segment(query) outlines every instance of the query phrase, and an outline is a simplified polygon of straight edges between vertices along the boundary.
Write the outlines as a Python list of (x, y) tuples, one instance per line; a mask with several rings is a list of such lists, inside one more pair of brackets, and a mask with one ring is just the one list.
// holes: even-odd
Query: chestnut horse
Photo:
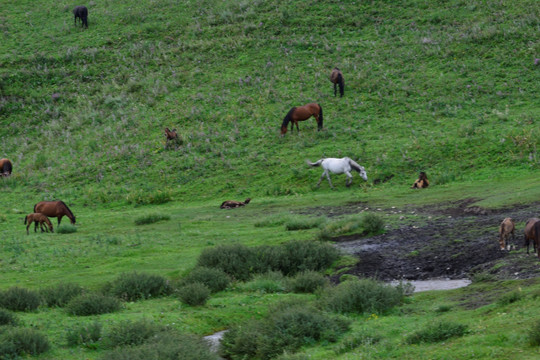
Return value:
[(0, 177), (3, 176), (7, 177), (11, 175), (12, 171), (12, 164), (10, 160), (5, 158), (1, 159), (0, 160)]
[(510, 249), (510, 245), (508, 243), (508, 239), (511, 234), (514, 241), (515, 237), (514, 236), (515, 224), (512, 218), (505, 218), (500, 225), (499, 232), (500, 238), (499, 236), (500, 250), (503, 250)]
[(337, 96), (337, 87), (339, 84), (340, 97), (343, 97), (344, 93), (344, 80), (342, 72), (336, 67), (332, 70), (330, 77), (331, 82), (334, 84), (334, 96)]
[(228, 200), (223, 202), (220, 206), (221, 209), (229, 209), (243, 206), (247, 205), (250, 201), (252, 199), (248, 198), (244, 201), (244, 202)]
[(538, 254), (538, 248), (540, 244), (540, 218), (532, 218), (527, 221), (525, 228), (524, 233), (525, 246), (527, 246), (527, 254), (529, 254), (529, 246), (531, 239), (533, 243), (533, 248), (536, 253), (540, 258), (540, 254)]
[(70, 220), (71, 224), (75, 224), (76, 220), (75, 216), (73, 214), (66, 204), (62, 201), (41, 201), (34, 206), (34, 213), (41, 213), (49, 217), (57, 217), (58, 221), (58, 225), (60, 225), (61, 220), (63, 216), (67, 216)]
[(281, 128), (281, 135), (283, 136), (287, 131), (287, 126), (291, 121), (291, 131), (292, 133), (295, 123), (299, 133), (298, 121), (303, 121), (308, 119), (312, 116), (316, 119), (318, 126), (319, 132), (323, 127), (323, 112), (322, 107), (318, 104), (314, 103), (310, 103), (303, 106), (298, 107), (294, 107), (288, 112), (283, 121)]
[(46, 226), (44, 231), (44, 228), (43, 223), (46, 223), (51, 233), (54, 232), (52, 223), (50, 221), (47, 216), (41, 213), (31, 213), (26, 216), (24, 222), (25, 226), (27, 224), (26, 228), (27, 232), (28, 235), (29, 233), (29, 228), (33, 221), (35, 225), (34, 231), (37, 232), (38, 222), (42, 233), (48, 231)]

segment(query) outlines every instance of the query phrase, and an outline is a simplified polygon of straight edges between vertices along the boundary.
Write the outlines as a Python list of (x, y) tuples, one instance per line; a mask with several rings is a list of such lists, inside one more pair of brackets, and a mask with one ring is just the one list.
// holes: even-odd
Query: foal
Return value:
[(31, 213), (26, 216), (24, 222), (25, 226), (27, 224), (26, 228), (27, 232), (28, 235), (29, 233), (29, 228), (33, 221), (35, 225), (35, 232), (37, 232), (38, 222), (42, 233), (43, 232), (48, 232), (47, 227), (44, 228), (43, 222), (44, 224), (45, 222), (52, 234), (54, 232), (52, 223), (50, 221), (47, 216), (41, 213)]
[(514, 236), (515, 224), (512, 218), (505, 218), (500, 225), (499, 232), (500, 238), (499, 236), (500, 250), (506, 250), (508, 247), (508, 251), (510, 248), (510, 246), (507, 241), (511, 234), (514, 241), (515, 237)]

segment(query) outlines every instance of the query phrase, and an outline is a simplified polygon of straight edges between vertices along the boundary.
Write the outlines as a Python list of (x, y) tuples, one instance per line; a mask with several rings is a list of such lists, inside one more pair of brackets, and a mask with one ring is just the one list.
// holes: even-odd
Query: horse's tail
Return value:
[(306, 163), (311, 166), (313, 167), (317, 167), (321, 165), (324, 159), (319, 159), (321, 160), (316, 161), (318, 162), (312, 163), (308, 160), (306, 160)]
[(68, 215), (69, 219), (70, 218), (72, 224), (75, 224), (76, 220), (75, 216), (74, 215), (66, 204), (62, 201), (59, 202), (66, 208), (66, 209), (69, 214)]
[(3, 163), (3, 167), (2, 172), (4, 174), (11, 174), (12, 170), (12, 163), (8, 160), (7, 160)]
[(323, 112), (322, 105), (321, 107), (319, 103), (318, 105), (320, 109), (319, 114), (318, 130), (320, 131), (323, 127)]
[(338, 75), (338, 79), (337, 79), (339, 87), (340, 93), (341, 98), (344, 94), (344, 79), (341, 72), (339, 72)]
[[(292, 119), (292, 115), (293, 113), (296, 109), (296, 107), (294, 107), (290, 109), (290, 110), (286, 115), (283, 120), (281, 128), (282, 128), (282, 134), (284, 134), (286, 132), (287, 128), (287, 126)], [(285, 132), (283, 132), (283, 130), (284, 128)]]

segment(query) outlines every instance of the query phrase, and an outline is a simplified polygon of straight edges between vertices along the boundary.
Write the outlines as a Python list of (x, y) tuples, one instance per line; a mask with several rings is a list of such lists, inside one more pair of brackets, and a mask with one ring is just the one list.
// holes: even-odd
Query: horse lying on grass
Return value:
[(499, 232), (500, 237), (499, 235), (500, 250), (510, 250), (510, 246), (507, 241), (510, 235), (512, 235), (512, 239), (514, 240), (515, 239), (514, 232), (515, 228), (515, 224), (512, 218), (505, 218), (500, 225)]
[(31, 213), (26, 216), (24, 220), (24, 224), (28, 226), (26, 226), (27, 236), (29, 233), (29, 228), (33, 221), (35, 225), (35, 232), (37, 232), (38, 222), (42, 233), (43, 232), (48, 232), (48, 230), (46, 226), (44, 229), (44, 222), (47, 226), (52, 234), (54, 232), (52, 223), (50, 221), (47, 216), (41, 213)]
[(248, 198), (243, 202), (228, 200), (223, 202), (220, 206), (221, 209), (230, 209), (247, 205), (250, 201), (252, 199)]
[(426, 173), (422, 171), (419, 175), (419, 178), (416, 180), (411, 188), (427, 188), (429, 185), (429, 181), (428, 181)]
[(346, 185), (348, 188), (352, 182), (352, 177), (351, 170), (357, 171), (364, 180), (367, 181), (367, 175), (364, 167), (361, 166), (351, 159), (346, 157), (340, 159), (338, 158), (329, 158), (321, 159), (314, 163), (306, 161), (310, 166), (316, 167), (321, 166), (324, 170), (316, 186), (320, 186), (322, 179), (326, 176), (328, 180), (330, 187), (333, 188), (330, 178), (329, 173), (330, 172), (337, 174), (345, 173), (348, 177)]

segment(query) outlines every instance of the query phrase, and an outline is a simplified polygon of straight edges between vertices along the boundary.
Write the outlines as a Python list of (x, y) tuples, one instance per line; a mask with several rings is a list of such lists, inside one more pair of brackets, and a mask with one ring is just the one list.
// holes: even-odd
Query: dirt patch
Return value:
[[(498, 237), (498, 226), (504, 217), (513, 217), (518, 224), (538, 213), (539, 204), (528, 205), (494, 211), (470, 206), (475, 201), (471, 199), (465, 201), (413, 209), (374, 209), (382, 214), (415, 213), (414, 218), (406, 217), (398, 227), (378, 236), (364, 237), (360, 235), (335, 238), (336, 247), (358, 258), (358, 264), (344, 273), (365, 277), (371, 277), (386, 280), (402, 279), (411, 280), (421, 280), (437, 278), (459, 279), (471, 277), (472, 273), (485, 273), (496, 279), (522, 279), (540, 276), (540, 264), (534, 255), (526, 256), (523, 247), (522, 230), (519, 225), (513, 243), (517, 249), (511, 252), (499, 250)], [(344, 207), (334, 209), (325, 216), (333, 216), (353, 213), (354, 209), (358, 212), (365, 209), (365, 204), (351, 204)], [(323, 208), (318, 208), (321, 216)]]

